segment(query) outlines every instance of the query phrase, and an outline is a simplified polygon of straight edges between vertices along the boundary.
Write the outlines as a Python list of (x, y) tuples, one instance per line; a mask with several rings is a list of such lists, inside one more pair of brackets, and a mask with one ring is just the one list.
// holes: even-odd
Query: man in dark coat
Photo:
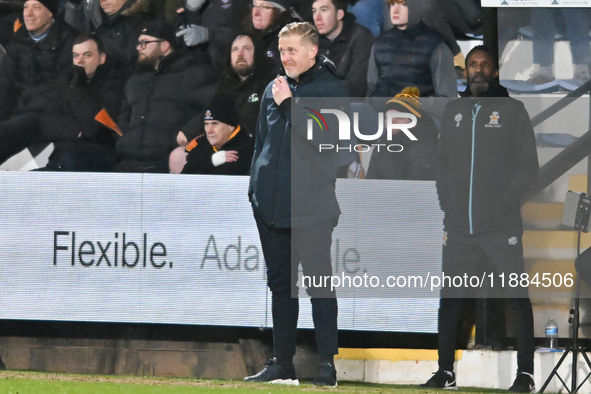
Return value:
[(245, 31), (252, 34), (256, 39), (260, 41), (262, 47), (265, 51), (270, 66), (275, 75), (281, 71), (282, 65), (280, 55), (278, 51), (278, 32), (287, 24), (296, 20), (291, 14), (291, 8), (294, 2), (293, 0), (278, 0), (272, 1), (252, 0), (251, 13), (249, 13), (244, 22)]
[(38, 118), (49, 102), (55, 99), (59, 79), (71, 66), (72, 56), (71, 52), (74, 30), (65, 23), (61, 15), (56, 15), (58, 0), (28, 0), (24, 3), (23, 14), (24, 24), (16, 32), (4, 58), (0, 78), (0, 120), (6, 120), (0, 124), (0, 137), (3, 142), (0, 148), (0, 163), (26, 147), (39, 142), (39, 131)]
[(116, 132), (100, 124), (95, 118), (102, 110), (106, 111), (112, 119), (117, 119), (123, 98), (123, 87), (125, 83), (125, 74), (119, 64), (105, 54), (99, 38), (94, 35), (83, 34), (75, 39), (72, 50), (74, 66), (60, 88), (60, 93), (56, 100), (49, 105), (41, 120), (43, 139), (54, 143), (54, 150), (49, 159), (46, 170), (77, 171), (110, 171), (116, 162), (115, 155)]
[[(204, 43), (208, 43), (207, 48), (212, 59), (214, 66), (219, 68), (224, 67), (225, 60), (236, 31), (245, 15), (249, 10), (247, 0), (211, 0), (207, 2), (200, 1), (187, 1), (186, 6), (187, 10), (197, 14), (199, 21), (198, 23), (191, 23), (187, 26), (183, 26), (176, 32), (177, 36), (182, 38), (188, 47), (192, 47)], [(197, 5), (199, 9), (193, 9)]]
[(364, 97), (367, 90), (367, 74), (369, 58), (374, 41), (374, 37), (368, 29), (356, 23), (354, 15), (347, 12), (347, 0), (317, 0), (313, 3), (312, 10), (315, 25), (320, 35), (320, 53), (335, 63), (337, 77), (345, 80), (352, 97)]
[(149, 0), (104, 0), (100, 2), (101, 8), (101, 16), (102, 20), (100, 26), (96, 29), (95, 33), (102, 40), (107, 56), (111, 57), (119, 62), (131, 73), (138, 55), (136, 48), (137, 39), (140, 34), (143, 22), (146, 20), (146, 14), (143, 12)]
[(183, 174), (209, 174), (232, 175), (248, 175), (252, 159), (254, 144), (253, 138), (249, 136), (248, 130), (242, 128), (238, 119), (233, 98), (228, 94), (220, 94), (215, 96), (205, 112), (204, 119), (205, 134), (198, 137), (185, 148), (188, 152), (187, 162), (182, 171)]
[[(199, 63), (199, 59), (177, 45), (174, 28), (164, 21), (145, 22), (137, 47), (139, 51), (138, 70), (128, 81), (125, 87), (125, 99), (119, 120), (123, 135), (117, 145), (117, 151), (122, 161), (116, 166), (115, 171), (132, 172), (168, 172), (168, 156), (178, 146), (177, 135), (190, 120), (203, 111), (217, 89), (217, 77), (209, 63)], [(187, 139), (192, 139), (196, 135), (186, 135)]]
[[(296, 347), (296, 332), (299, 306), (297, 280), (297, 267), (301, 263), (304, 275), (312, 277), (330, 276), (332, 272), (330, 253), (332, 232), (337, 223), (340, 211), (335, 192), (338, 155), (335, 151), (318, 153), (319, 143), (337, 144), (337, 127), (314, 134), (314, 140), (308, 140), (305, 123), (301, 118), (292, 119), (292, 112), (299, 116), (305, 108), (295, 109), (291, 97), (348, 97), (347, 87), (334, 73), (331, 62), (318, 56), (318, 36), (315, 28), (309, 23), (290, 23), (279, 32), (279, 49), (287, 77), (280, 76), (269, 84), (263, 96), (257, 129), (249, 192), (267, 266), (268, 284), (272, 294), (274, 357), (260, 373), (246, 378), (245, 381), (299, 384), (292, 361)], [(316, 340), (320, 361), (314, 384), (324, 386), (336, 386), (336, 371), (333, 358), (338, 352), (337, 327), (337, 301), (334, 291), (327, 287), (308, 286), (307, 291), (311, 298)]]
[[(437, 188), (441, 207), (445, 214), (444, 225), (446, 236), (443, 247), (442, 270), (449, 277), (473, 277), (492, 272), (505, 278), (519, 278), (524, 272), (522, 236), (523, 232), (520, 200), (538, 174), (538, 162), (534, 132), (527, 112), (522, 102), (507, 97), (506, 90), (497, 83), (498, 68), (494, 57), (488, 49), (480, 45), (471, 50), (466, 59), (468, 86), (464, 97), (447, 103), (442, 120), (442, 129), (438, 147)], [(518, 371), (510, 391), (528, 393), (534, 390), (533, 370), (534, 358), (533, 314), (527, 286), (503, 286), (499, 280), (480, 285), (486, 290), (489, 297), (505, 296), (510, 313), (507, 319), (513, 323), (517, 347)], [(465, 287), (448, 286), (441, 289), (438, 342), (439, 370), (421, 387), (444, 388), (456, 388), (456, 379), (453, 371), (455, 347), (463, 299), (481, 297), (480, 293)]]
[(416, 86), (424, 97), (436, 96), (457, 97), (457, 87), (452, 53), (442, 37), (434, 30), (428, 27), (421, 19), (428, 4), (428, 0), (387, 0), (390, 5), (390, 16), (393, 24), (393, 28), (384, 32), (376, 40), (370, 58), (368, 70), (368, 94), (373, 97), (392, 97), (400, 93), (406, 86)]

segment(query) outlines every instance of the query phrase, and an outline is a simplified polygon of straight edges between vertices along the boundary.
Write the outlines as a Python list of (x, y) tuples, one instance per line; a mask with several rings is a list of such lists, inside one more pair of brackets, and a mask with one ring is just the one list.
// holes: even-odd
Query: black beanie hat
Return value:
[(175, 30), (173, 26), (167, 22), (163, 20), (159, 20), (155, 21), (147, 21), (142, 25), (142, 29), (139, 35), (146, 35), (154, 37), (169, 42), (173, 47), (177, 47), (177, 38), (175, 34)]
[(213, 98), (210, 104), (206, 109), (205, 113), (204, 120), (215, 120), (233, 126), (238, 126), (238, 119), (236, 107), (234, 99), (230, 94), (224, 93), (220, 93)]
[(57, 14), (58, 10), (59, 0), (36, 0), (38, 1), (50, 11), (54, 16)]

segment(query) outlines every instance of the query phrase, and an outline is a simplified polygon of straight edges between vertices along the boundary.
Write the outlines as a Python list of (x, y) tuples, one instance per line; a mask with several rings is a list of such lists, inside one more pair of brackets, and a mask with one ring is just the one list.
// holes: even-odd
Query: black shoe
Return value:
[(439, 370), (433, 374), (433, 375), (426, 383), (419, 385), (419, 387), (428, 388), (440, 388), (452, 390), (457, 390), (456, 381), (454, 372), (450, 371)]
[(293, 365), (287, 370), (279, 365), (276, 358), (272, 358), (266, 362), (264, 369), (255, 375), (246, 377), (243, 381), (250, 382), (263, 382), (298, 386), (300, 381), (296, 378), (295, 369)]
[(334, 365), (328, 361), (322, 361), (319, 366), (314, 381), (314, 386), (320, 386), (337, 387), (336, 369)]
[(513, 384), (508, 390), (512, 392), (525, 393), (530, 393), (535, 391), (535, 385), (532, 374), (522, 372), (518, 372)]

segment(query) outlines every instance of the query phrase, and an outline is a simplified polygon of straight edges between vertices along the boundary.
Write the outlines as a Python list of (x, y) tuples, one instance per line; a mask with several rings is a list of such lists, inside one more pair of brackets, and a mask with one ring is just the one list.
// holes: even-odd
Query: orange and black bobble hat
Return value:
[(401, 111), (409, 111), (419, 118), (421, 117), (420, 106), (420, 93), (418, 87), (407, 87), (402, 90), (403, 91), (387, 102), (388, 106), (388, 109), (393, 109)]

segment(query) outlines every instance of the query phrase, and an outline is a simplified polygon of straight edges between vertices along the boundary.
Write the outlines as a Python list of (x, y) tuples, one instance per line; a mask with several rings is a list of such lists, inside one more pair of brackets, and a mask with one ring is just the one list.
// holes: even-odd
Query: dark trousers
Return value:
[[(301, 263), (304, 276), (332, 276), (330, 253), (333, 230), (336, 224), (336, 220), (327, 221), (303, 228), (279, 229), (268, 226), (255, 212), (254, 216), (257, 224), (266, 265), (268, 285), (272, 295), (272, 306), (274, 353), (278, 359), (289, 359), (295, 354), (297, 325), (299, 309), (298, 288), (297, 284), (299, 263)], [(306, 292), (311, 296), (312, 310), (318, 354), (322, 357), (328, 357), (338, 353), (337, 304), (335, 293), (328, 288), (319, 288), (309, 287)]]
[[(520, 274), (524, 272), (523, 250), (521, 242), (522, 229), (518, 228), (511, 228), (480, 235), (466, 235), (449, 232), (443, 250), (442, 270), (446, 276), (480, 275), (484, 272), (497, 274), (504, 273), (506, 279), (510, 273)], [(515, 288), (506, 300), (509, 310), (508, 323), (512, 324), (516, 338), (518, 354), (518, 372), (533, 373), (534, 340), (533, 329), (533, 314), (530, 300), (527, 294), (527, 288)], [(438, 316), (438, 339), (439, 369), (453, 371), (455, 348), (463, 300), (462, 295), (474, 296), (474, 293), (460, 293), (451, 289), (443, 289)], [(495, 290), (501, 287), (498, 279), (495, 285)], [(492, 292), (497, 296), (500, 294)]]
[(2, 142), (0, 145), (0, 164), (1, 164), (24, 149), (41, 141), (40, 135), (39, 114), (34, 112), (28, 112), (13, 117), (0, 123), (0, 139)]

